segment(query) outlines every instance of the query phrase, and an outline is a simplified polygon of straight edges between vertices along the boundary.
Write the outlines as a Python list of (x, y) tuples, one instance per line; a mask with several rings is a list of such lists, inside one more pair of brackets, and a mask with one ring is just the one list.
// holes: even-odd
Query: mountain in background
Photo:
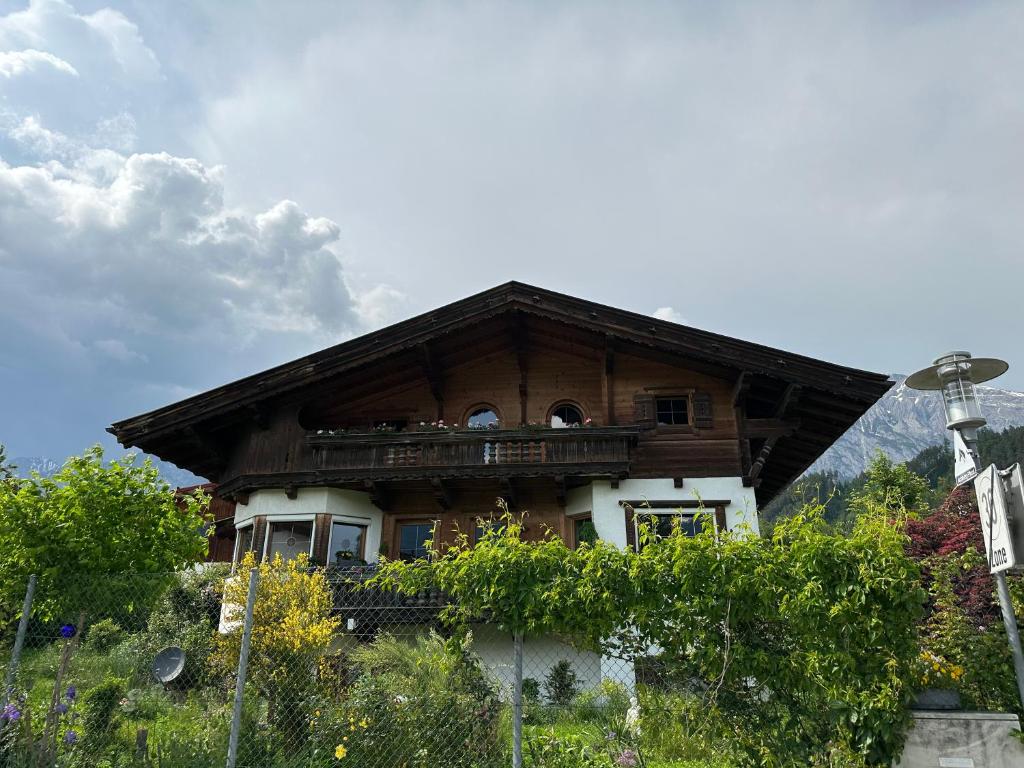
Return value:
[[(141, 463), (144, 459), (149, 458), (157, 469), (164, 480), (173, 487), (185, 487), (205, 482), (204, 480), (185, 470), (151, 455), (143, 454), (138, 454), (136, 462)], [(62, 463), (46, 457), (14, 457), (8, 462), (16, 467), (15, 474), (20, 477), (28, 477), (34, 471), (45, 477), (50, 477), (60, 470)]]
[[(950, 440), (949, 432), (946, 428), (941, 396), (938, 392), (923, 392), (906, 388), (904, 375), (892, 375), (897, 384), (859, 420), (808, 470), (808, 474), (823, 473), (843, 479), (853, 478), (865, 470), (876, 450), (880, 449), (894, 461), (903, 462), (911, 460), (922, 451)], [(980, 385), (977, 389), (982, 410), (992, 431), (999, 432), (1011, 427), (1024, 425), (1024, 393)]]

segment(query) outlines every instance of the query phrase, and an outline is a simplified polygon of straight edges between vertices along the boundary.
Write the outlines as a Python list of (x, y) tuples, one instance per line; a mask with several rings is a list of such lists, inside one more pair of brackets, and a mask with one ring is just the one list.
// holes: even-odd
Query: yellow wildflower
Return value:
[(347, 754), (348, 750), (343, 744), (339, 744), (336, 748), (335, 753), (335, 757), (339, 760), (343, 759)]
[(359, 724), (361, 728), (366, 729), (368, 726), (368, 722), (366, 718), (363, 718), (360, 722)]

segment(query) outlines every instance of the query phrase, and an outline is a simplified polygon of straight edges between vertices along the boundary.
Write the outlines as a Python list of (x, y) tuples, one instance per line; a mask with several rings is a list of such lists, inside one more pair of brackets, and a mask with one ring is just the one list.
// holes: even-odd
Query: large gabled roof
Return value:
[(798, 417), (817, 413), (818, 426), (800, 442), (800, 430), (779, 443), (776, 452), (789, 445), (780, 458), (782, 469), (762, 476), (760, 496), (764, 502), (808, 467), (828, 446), (893, 385), (886, 375), (850, 368), (592, 302), (518, 282), (509, 282), (437, 309), (169, 405), (113, 424), (108, 430), (125, 446), (133, 445), (161, 456), (161, 445), (177, 432), (202, 430), (204, 424), (245, 417), (265, 403), (409, 349), (413, 349), (494, 316), (512, 312), (545, 318), (600, 334), (614, 344), (629, 348), (643, 348), (746, 374), (748, 385), (753, 381), (769, 401), (774, 386), (780, 393), (796, 385), (804, 394), (795, 405)]

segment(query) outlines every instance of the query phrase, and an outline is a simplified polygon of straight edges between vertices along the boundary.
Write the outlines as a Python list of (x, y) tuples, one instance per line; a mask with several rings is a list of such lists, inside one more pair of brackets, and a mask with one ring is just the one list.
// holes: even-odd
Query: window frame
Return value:
[[(432, 518), (425, 518), (411, 517), (404, 519), (396, 520), (394, 525), (393, 542), (395, 546), (394, 550), (398, 560), (402, 559), (401, 536), (402, 526), (427, 525), (431, 527), (431, 540), (436, 543), (436, 538), (440, 521)], [(427, 550), (426, 559), (431, 560), (436, 550), (433, 547)]]
[(572, 547), (574, 550), (579, 548), (581, 542), (579, 539), (579, 529), (582, 524), (589, 522), (594, 529), (595, 539), (600, 541), (600, 536), (597, 534), (596, 525), (594, 524), (592, 511), (587, 513), (571, 517), (572, 527), (571, 535), (572, 539)]
[(327, 555), (327, 565), (331, 565), (335, 561), (334, 532), (335, 525), (346, 525), (361, 528), (363, 532), (360, 551), (353, 553), (356, 558), (361, 560), (366, 561), (366, 552), (368, 544), (370, 523), (369, 519), (354, 518), (343, 516), (332, 516), (328, 538)]
[(264, 533), (264, 541), (262, 550), (261, 561), (268, 561), (268, 549), (274, 523), (282, 523), (311, 522), (311, 526), (310, 545), (308, 555), (312, 564), (317, 532), (316, 515), (300, 515), (296, 516), (284, 515), (272, 515), (266, 517), (266, 529)]
[[(652, 393), (654, 401), (654, 416), (655, 424), (657, 429), (683, 429), (692, 430), (694, 426), (693, 401), (693, 397), (692, 392), (668, 393), (656, 393)], [(684, 400), (686, 404), (686, 423), (679, 424), (675, 423), (669, 424), (662, 423), (659, 418), (659, 411), (658, 402), (666, 400), (670, 401), (677, 400)], [(674, 415), (675, 409), (670, 408)]]
[(251, 537), (248, 551), (255, 551), (255, 522), (252, 518), (247, 521), (235, 526), (235, 541), (233, 549), (232, 572), (234, 572), (241, 558), (245, 554), (240, 551), (241, 539), (241, 532), (245, 530), (249, 531)]
[(481, 401), (466, 409), (464, 413), (463, 419), (460, 423), (464, 425), (466, 429), (485, 430), (490, 429), (490, 426), (478, 427), (470, 427), (469, 420), (477, 411), (488, 410), (494, 413), (496, 417), (497, 425), (496, 429), (502, 427), (504, 423), (504, 418), (500, 409), (491, 403), (485, 401)]
[[(569, 399), (563, 399), (552, 404), (548, 410), (545, 426), (552, 429), (557, 429), (583, 427), (587, 422), (590, 417), (587, 411), (580, 402)], [(551, 423), (556, 410), (566, 406), (573, 407), (580, 413), (580, 421), (578, 425), (571, 425), (567, 424), (560, 427), (553, 427)]]
[[(691, 511), (683, 509), (654, 509), (647, 508), (634, 510), (633, 519), (634, 533), (634, 540), (637, 544), (637, 551), (642, 550), (639, 534), (639, 528), (644, 518), (676, 517), (693, 519), (702, 515), (706, 518), (710, 518), (715, 535), (718, 536), (718, 525), (714, 509), (695, 509)], [(695, 531), (691, 539), (698, 533)]]

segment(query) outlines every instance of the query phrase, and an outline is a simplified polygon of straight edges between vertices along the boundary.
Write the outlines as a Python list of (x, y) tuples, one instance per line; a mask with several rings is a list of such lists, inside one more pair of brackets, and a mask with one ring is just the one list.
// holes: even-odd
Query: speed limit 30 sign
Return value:
[(1024, 490), (1022, 486), (1021, 469), (1019, 464), (1001, 473), (993, 464), (982, 471), (974, 480), (987, 556), (991, 573), (1006, 571), (1024, 566), (1024, 562), (1018, 562), (1018, 558), (1024, 557), (1024, 542), (1020, 539), (1024, 531)]

